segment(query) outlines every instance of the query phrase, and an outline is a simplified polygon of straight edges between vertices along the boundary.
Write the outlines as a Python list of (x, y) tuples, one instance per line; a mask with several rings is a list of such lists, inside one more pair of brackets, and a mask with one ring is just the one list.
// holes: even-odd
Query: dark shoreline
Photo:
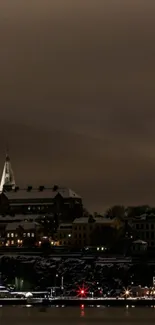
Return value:
[(28, 305), (41, 307), (60, 306), (83, 306), (81, 307), (88, 306), (93, 306), (118, 307), (155, 307), (155, 299), (103, 299), (73, 299), (60, 299), (62, 298), (56, 299), (44, 299), (40, 300), (32, 299), (31, 300), (27, 299), (7, 299), (3, 298), (5, 299), (0, 299), (0, 305), (3, 306), (26, 306)]
[(56, 301), (54, 300), (49, 300), (51, 301), (45, 300), (43, 300), (43, 305), (52, 305), (50, 306), (58, 305), (63, 306), (61, 305), (70, 306), (97, 306), (116, 307), (137, 306), (155, 306), (155, 299), (131, 299), (125, 299), (121, 300), (117, 299), (98, 299), (94, 300), (90, 299), (66, 299), (57, 299)]

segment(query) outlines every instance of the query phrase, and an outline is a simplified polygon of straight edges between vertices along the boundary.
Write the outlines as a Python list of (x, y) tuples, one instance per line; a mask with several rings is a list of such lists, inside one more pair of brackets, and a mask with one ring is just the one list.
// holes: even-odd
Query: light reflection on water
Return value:
[(104, 307), (96, 308), (85, 308), (84, 306), (73, 308), (75, 307), (57, 308), (54, 307), (50, 308), (41, 307), (43, 308), (25, 307), (9, 307), (7, 306), (0, 308), (0, 325), (8, 325), (12, 324), (16, 325), (42, 325), (46, 324), (61, 325), (85, 325), (89, 324), (94, 325), (100, 324), (109, 325), (117, 324), (128, 325), (135, 324), (139, 325), (144, 324), (150, 325), (155, 323), (155, 308), (108, 308)]

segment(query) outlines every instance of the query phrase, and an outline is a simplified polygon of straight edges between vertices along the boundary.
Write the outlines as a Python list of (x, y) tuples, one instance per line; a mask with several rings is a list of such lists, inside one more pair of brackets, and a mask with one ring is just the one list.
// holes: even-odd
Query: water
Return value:
[(23, 307), (2, 307), (0, 310), (0, 325), (8, 325), (12, 324), (16, 325), (44, 325), (48, 324), (57, 325), (89, 325), (87, 324), (95, 325), (99, 324), (110, 325), (118, 324), (125, 325), (131, 325), (135, 324), (138, 325), (145, 324), (149, 325), (155, 323), (155, 308), (101, 308), (72, 308), (69, 307), (65, 308), (51, 308), (43, 309)]

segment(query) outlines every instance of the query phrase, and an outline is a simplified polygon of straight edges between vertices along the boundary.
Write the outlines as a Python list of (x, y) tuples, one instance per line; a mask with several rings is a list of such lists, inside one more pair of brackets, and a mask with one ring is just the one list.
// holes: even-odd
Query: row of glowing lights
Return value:
[[(8, 247), (8, 246), (16, 244), (16, 243), (21, 246), (23, 244), (23, 240), (18, 239), (17, 242), (13, 240), (10, 241), (8, 240), (5, 245)], [(57, 242), (53, 241), (52, 241), (49, 243), (53, 246), (57, 246)], [(42, 241), (39, 241), (38, 244), (40, 247), (42, 243)]]
[[(79, 288), (78, 292), (78, 296), (85, 297), (87, 292), (87, 288), (84, 288), (84, 285), (83, 288)], [(24, 294), (25, 296), (25, 298), (32, 298), (33, 296), (34, 295), (30, 292), (28, 292)], [(129, 297), (130, 293), (130, 290), (126, 289), (124, 292), (124, 296)], [(129, 307), (133, 308), (136, 306), (134, 305), (130, 305), (132, 306), (126, 305), (126, 308), (130, 308)], [(83, 309), (85, 308), (85, 306), (83, 303), (80, 307)], [(56, 307), (65, 307), (65, 304), (64, 306), (56, 305)], [(32, 305), (26, 305), (26, 307), (32, 307)], [(155, 308), (155, 306), (153, 305), (150, 307)], [(95, 306), (98, 307), (102, 307), (99, 305)]]
[[(88, 293), (88, 289), (86, 288), (79, 288), (79, 290), (77, 292), (77, 296), (81, 296), (82, 297), (86, 296)], [(33, 297), (33, 294), (31, 292), (27, 292), (24, 294), (26, 298)], [(130, 294), (130, 290), (127, 289), (127, 291), (126, 289), (124, 295), (129, 296)], [(92, 294), (93, 296), (93, 292), (89, 292)], [(21, 294), (21, 292), (18, 293)]]
[[(79, 289), (77, 291), (77, 296), (80, 297), (85, 297), (90, 293), (92, 295), (92, 299), (94, 295), (94, 292), (89, 292), (89, 289), (87, 288), (83, 285), (81, 289), (79, 286)], [(133, 298), (131, 296), (131, 290), (127, 289), (125, 289), (123, 295), (123, 297)], [(146, 296), (151, 295), (155, 295), (155, 291), (153, 287), (153, 290), (149, 291), (146, 292)], [(24, 294), (26, 295), (24, 296), (28, 297), (33, 296), (32, 293), (29, 292)], [(58, 277), (58, 275), (55, 276)], [(111, 299), (110, 296), (109, 299)], [(137, 298), (138, 297), (134, 298), (137, 299)]]
[[(78, 296), (85, 297), (88, 293), (88, 289), (83, 287), (83, 288), (78, 290)], [(132, 293), (131, 290), (127, 289), (125, 289), (123, 295), (123, 297), (129, 298), (131, 297), (132, 299), (131, 294)], [(155, 291), (153, 287), (153, 290), (149, 291), (146, 292), (146, 296), (153, 295), (155, 295)], [(94, 293), (92, 292), (89, 293), (92, 295), (93, 298)], [(136, 297), (135, 299), (137, 299)]]
[[(155, 288), (151, 289), (151, 291), (146, 291), (146, 296), (151, 295), (155, 295), (155, 290), (153, 289)], [(130, 296), (131, 295), (131, 291), (132, 290), (126, 289), (124, 293), (125, 296)]]
[[(79, 288), (78, 293), (77, 291), (78, 295), (78, 296), (85, 297), (87, 295), (88, 291), (88, 289), (84, 287), (84, 284), (82, 288)], [(124, 296), (126, 297), (130, 297), (131, 291), (129, 289), (125, 289), (124, 292)], [(27, 293), (25, 296), (25, 297), (29, 298), (27, 297), (32, 297), (32, 294), (31, 293)], [(149, 293), (149, 291), (145, 294), (155, 294), (155, 290), (151, 291)], [(80, 307), (82, 308), (80, 309), (84, 309), (85, 307), (85, 306), (83, 303)], [(32, 305), (26, 305), (26, 307), (32, 307)], [(126, 305), (126, 308), (129, 308), (129, 305)], [(134, 308), (135, 306), (133, 305), (130, 307)], [(102, 307), (99, 305), (97, 305), (97, 307)], [(155, 306), (150, 306), (153, 308), (155, 308)], [(56, 307), (60, 307), (58, 304)], [(93, 294), (93, 292), (90, 293)], [(61, 306), (64, 307), (66, 306)]]
[[(62, 306), (58, 305), (54, 306), (57, 308), (63, 307), (62, 308), (66, 307), (64, 306), (66, 305), (60, 305)], [(80, 307), (82, 310), (84, 310), (85, 306), (83, 303)], [(34, 306), (29, 304), (25, 306), (28, 308), (30, 308)], [(95, 307), (99, 308), (103, 306), (98, 305)], [(134, 304), (133, 306), (132, 304), (131, 308), (135, 308)], [(126, 305), (126, 308), (129, 308), (129, 305)], [(151, 306), (149, 307), (155, 308), (155, 306), (151, 305), (153, 306)], [(83, 314), (85, 313), (81, 314), (81, 316), (86, 316)], [(0, 307), (3, 307), (1, 304)], [(93, 307), (95, 306), (91, 306), (89, 307)], [(81, 311), (83, 312), (85, 311)]]
[[(5, 244), (7, 247), (11, 245), (14, 245), (15, 244), (14, 240), (10, 240), (12, 241), (7, 241), (7, 243)], [(22, 245), (23, 244), (23, 240), (18, 239), (17, 242), (18, 245)]]
[[(86, 297), (87, 296), (89, 292), (88, 288), (85, 288), (83, 284), (83, 287), (78, 289), (77, 294), (77, 296)], [(124, 292), (123, 296), (128, 297), (130, 296), (131, 292), (129, 289), (125, 289)], [(90, 293), (92, 296), (93, 297), (94, 296), (94, 292), (90, 292)], [(102, 289), (101, 292), (102, 294)], [(98, 289), (100, 289), (99, 287)]]

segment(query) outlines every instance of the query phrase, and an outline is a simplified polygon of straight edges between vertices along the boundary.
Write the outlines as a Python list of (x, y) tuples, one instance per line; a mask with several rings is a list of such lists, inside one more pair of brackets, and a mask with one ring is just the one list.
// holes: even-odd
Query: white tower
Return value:
[(11, 165), (10, 159), (7, 153), (5, 161), (2, 175), (0, 185), (0, 192), (4, 191), (8, 191), (14, 189), (15, 187), (15, 180), (13, 171)]

